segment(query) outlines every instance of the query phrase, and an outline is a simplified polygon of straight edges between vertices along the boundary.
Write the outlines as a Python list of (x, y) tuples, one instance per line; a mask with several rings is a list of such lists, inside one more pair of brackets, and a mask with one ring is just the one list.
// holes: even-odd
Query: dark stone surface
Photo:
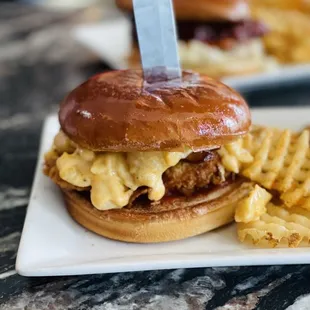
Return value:
[[(310, 309), (310, 267), (306, 265), (300, 266), (277, 266), (185, 269), (85, 276), (38, 278), (27, 278), (17, 275), (14, 269), (16, 254), (24, 219), (36, 161), (41, 127), (43, 119), (48, 113), (57, 109), (57, 104), (70, 89), (92, 74), (107, 68), (99, 62), (94, 62), (88, 53), (70, 39), (69, 32), (74, 16), (24, 7), (13, 4), (0, 4), (0, 309), (181, 309), (285, 309), (291, 305), (291, 309)], [(245, 94), (252, 106), (310, 105), (310, 83), (308, 81), (290, 86), (274, 88)], [(39, 26), (35, 21), (36, 17), (40, 19)]]

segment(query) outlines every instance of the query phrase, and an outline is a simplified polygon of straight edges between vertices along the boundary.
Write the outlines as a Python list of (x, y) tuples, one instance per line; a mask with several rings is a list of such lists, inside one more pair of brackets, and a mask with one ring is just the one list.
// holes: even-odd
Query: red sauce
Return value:
[[(262, 36), (268, 32), (267, 26), (261, 22), (252, 20), (247, 20), (234, 22), (228, 21), (195, 21), (188, 20), (184, 21), (177, 21), (177, 27), (178, 35), (179, 39), (184, 41), (197, 40), (213, 45), (222, 45), (222, 43), (228, 39), (233, 40), (237, 42), (244, 42), (250, 39)], [(132, 36), (135, 43), (138, 42), (136, 29), (134, 20), (132, 17)]]

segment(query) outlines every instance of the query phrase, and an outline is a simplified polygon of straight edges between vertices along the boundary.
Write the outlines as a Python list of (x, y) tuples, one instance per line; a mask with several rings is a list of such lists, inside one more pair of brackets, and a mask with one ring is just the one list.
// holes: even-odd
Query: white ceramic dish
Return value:
[[(124, 69), (129, 67), (126, 59), (130, 52), (131, 44), (130, 23), (126, 18), (122, 17), (111, 21), (88, 25), (82, 25), (74, 29), (73, 36), (83, 45), (95, 53), (106, 63), (113, 69)], [(295, 82), (295, 81), (310, 78), (310, 64), (303, 64), (299, 65), (283, 66), (275, 71), (266, 73), (261, 73), (245, 76), (224, 78), (224, 82), (234, 88), (239, 90), (246, 91), (254, 89), (268, 87), (281, 84)]]
[[(290, 249), (259, 249), (241, 244), (237, 241), (235, 225), (231, 225), (199, 236), (180, 241), (157, 244), (131, 244), (109, 240), (94, 234), (81, 227), (68, 215), (59, 190), (42, 172), (43, 154), (48, 150), (59, 127), (56, 114), (47, 118), (43, 130), (39, 158), (29, 205), (17, 257), (16, 269), (21, 275), (30, 276), (41, 276), (87, 274), (144, 270), (194, 267), (217, 266), (289, 264), (310, 263), (310, 252), (308, 248)], [(297, 108), (295, 109), (263, 109), (253, 110), (254, 123), (298, 129), (310, 123), (310, 108)]]

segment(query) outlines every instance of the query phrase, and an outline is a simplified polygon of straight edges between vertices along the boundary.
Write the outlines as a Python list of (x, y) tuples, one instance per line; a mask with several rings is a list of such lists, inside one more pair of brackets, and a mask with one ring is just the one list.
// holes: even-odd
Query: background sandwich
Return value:
[[(275, 69), (276, 65), (275, 60), (270, 57), (266, 56), (262, 41), (261, 39), (268, 30), (264, 24), (251, 18), (249, 6), (247, 0), (193, 0), (189, 1), (185, 0), (173, 0), (179, 40), (179, 48), (182, 67), (186, 69), (192, 69), (198, 72), (208, 74), (209, 76), (218, 78), (231, 75), (240, 75)], [(117, 0), (117, 5), (123, 10), (131, 13), (133, 46), (131, 55), (129, 59), (132, 66), (135, 67), (139, 66), (139, 53), (135, 22), (133, 16), (133, 11), (132, 0)]]

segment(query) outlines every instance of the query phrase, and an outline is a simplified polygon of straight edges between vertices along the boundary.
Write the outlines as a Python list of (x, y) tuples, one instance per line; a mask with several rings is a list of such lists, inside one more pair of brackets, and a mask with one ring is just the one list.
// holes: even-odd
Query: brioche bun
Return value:
[[(174, 0), (173, 2), (175, 14), (178, 20), (227, 20), (236, 21), (246, 19), (250, 17), (250, 11), (249, 6), (247, 0), (179, 0)], [(119, 8), (126, 11), (132, 12), (133, 8), (132, 0), (115, 0)]]
[(244, 100), (238, 93), (227, 86), (208, 77), (187, 71), (183, 71), (183, 80), (174, 80), (167, 82), (160, 82), (149, 84), (143, 82), (143, 75), (141, 70), (122, 70), (99, 74), (93, 77), (72, 91), (61, 104), (59, 114), (59, 119), (62, 130), (68, 135), (70, 139), (82, 147), (94, 151), (113, 151), (118, 152), (141, 151), (163, 151), (182, 150), (189, 148), (196, 151), (215, 148), (232, 141), (242, 135), (246, 134), (251, 124), (249, 108)]
[(122, 241), (140, 243), (152, 243), (170, 241), (182, 239), (201, 234), (229, 223), (233, 221), (236, 206), (239, 201), (247, 195), (252, 187), (252, 184), (239, 180), (221, 186), (205, 193), (201, 192), (194, 195), (189, 198), (182, 196), (162, 200), (155, 204), (145, 204), (135, 201), (131, 207), (127, 208), (100, 211), (93, 207), (89, 199), (79, 192), (62, 189), (67, 208), (71, 216), (80, 224), (91, 231), (108, 238)]

